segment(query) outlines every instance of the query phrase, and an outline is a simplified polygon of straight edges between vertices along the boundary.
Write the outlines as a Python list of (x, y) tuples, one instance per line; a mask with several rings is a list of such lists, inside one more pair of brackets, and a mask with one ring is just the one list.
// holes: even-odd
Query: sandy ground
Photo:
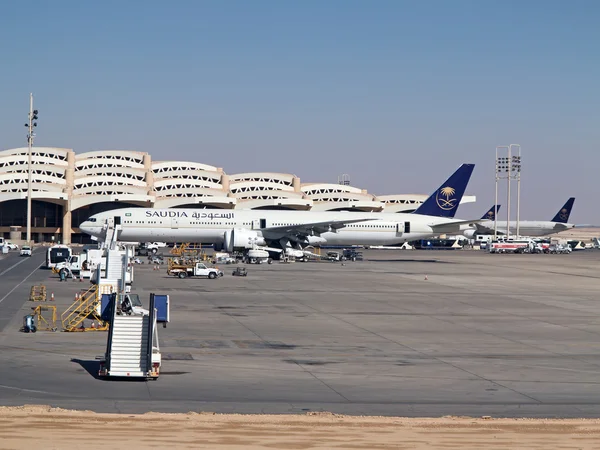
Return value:
[(41, 406), (0, 407), (0, 449), (64, 449), (71, 448), (138, 449), (159, 448), (228, 449), (453, 449), (600, 449), (600, 419), (586, 420), (504, 419), (455, 417), (433, 418), (355, 417), (323, 413), (309, 413), (305, 415), (224, 415), (209, 413), (121, 415), (71, 411)]

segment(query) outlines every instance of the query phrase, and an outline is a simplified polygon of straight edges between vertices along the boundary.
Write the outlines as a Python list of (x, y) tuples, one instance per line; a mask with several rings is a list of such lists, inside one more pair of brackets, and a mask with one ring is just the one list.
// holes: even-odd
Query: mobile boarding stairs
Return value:
[(150, 379), (157, 379), (160, 373), (161, 359), (157, 329), (157, 312), (154, 294), (151, 294), (148, 314), (135, 314), (132, 307), (125, 300), (121, 305), (118, 300), (119, 294), (111, 294), (109, 305), (102, 316), (110, 323), (105, 357), (100, 361), (99, 377), (120, 377)]

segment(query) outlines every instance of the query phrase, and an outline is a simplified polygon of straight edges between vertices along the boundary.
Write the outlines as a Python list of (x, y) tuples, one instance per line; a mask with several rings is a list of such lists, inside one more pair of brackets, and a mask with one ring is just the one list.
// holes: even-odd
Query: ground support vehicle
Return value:
[(247, 269), (244, 267), (238, 267), (233, 271), (232, 275), (235, 276), (247, 276)]
[(223, 272), (217, 268), (211, 267), (207, 267), (204, 263), (198, 262), (193, 265), (172, 265), (167, 271), (168, 275), (176, 276), (182, 279), (189, 277), (206, 277), (210, 279), (215, 279), (223, 276)]

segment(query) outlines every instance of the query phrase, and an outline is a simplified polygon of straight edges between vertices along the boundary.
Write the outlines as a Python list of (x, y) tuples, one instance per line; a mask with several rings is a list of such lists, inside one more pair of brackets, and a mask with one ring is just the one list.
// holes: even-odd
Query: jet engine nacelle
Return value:
[(265, 246), (266, 244), (264, 238), (255, 231), (239, 228), (235, 228), (224, 233), (224, 248), (228, 253), (238, 249), (250, 249), (254, 246)]
[(286, 248), (285, 252), (288, 257), (301, 258), (304, 256), (304, 251), (296, 249), (290, 248)]
[(326, 244), (327, 242), (327, 240), (326, 239), (319, 236), (307, 236), (307, 238), (308, 244), (313, 246), (318, 245)]
[(477, 230), (473, 229), (468, 229), (470, 230), (465, 230), (463, 233), (464, 236), (469, 239), (474, 239), (477, 233)]

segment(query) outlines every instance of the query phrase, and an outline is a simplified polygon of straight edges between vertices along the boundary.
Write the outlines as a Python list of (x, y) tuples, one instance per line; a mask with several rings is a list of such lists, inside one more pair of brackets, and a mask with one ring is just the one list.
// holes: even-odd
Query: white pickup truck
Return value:
[(194, 276), (199, 277), (207, 277), (213, 279), (223, 276), (223, 272), (216, 268), (212, 267), (208, 267), (204, 264), (199, 262), (193, 266), (176, 268), (169, 269), (169, 274), (175, 276), (179, 277), (181, 279)]
[(167, 246), (167, 244), (163, 242), (149, 242), (151, 243), (146, 243), (145, 247), (150, 253), (155, 254), (157, 253), (159, 249), (168, 247)]

